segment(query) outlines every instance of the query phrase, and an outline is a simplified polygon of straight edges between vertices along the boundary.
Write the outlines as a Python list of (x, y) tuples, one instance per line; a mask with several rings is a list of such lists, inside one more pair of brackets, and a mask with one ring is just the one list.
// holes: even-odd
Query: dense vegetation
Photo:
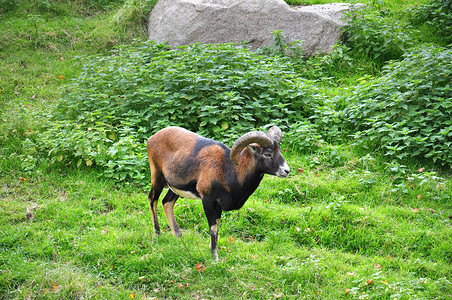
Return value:
[[(145, 40), (145, 17), (156, 1), (144, 0), (84, 0), (46, 1), (0, 0), (0, 106), (0, 298), (177, 298), (181, 299), (242, 298), (269, 298), (446, 299), (452, 296), (452, 176), (452, 51), (452, 9), (450, 0), (412, 1), (369, 1), (368, 8), (351, 11), (344, 38), (331, 54), (304, 59), (297, 43), (285, 44), (282, 32), (274, 32), (275, 44), (257, 52), (232, 45), (196, 45), (172, 49), (167, 45)], [(207, 248), (209, 232), (199, 201), (180, 199), (176, 207), (176, 217), (185, 234), (181, 241), (164, 232), (160, 237), (153, 236), (146, 195), (150, 185), (145, 146), (146, 137), (167, 125), (179, 125), (231, 145), (236, 137), (251, 129), (264, 128), (272, 123), (284, 130), (283, 149), (292, 171), (288, 180), (267, 177), (242, 210), (224, 214), (220, 230), (220, 263), (214, 263)], [(292, 5), (322, 3), (326, 1), (286, 1)]]

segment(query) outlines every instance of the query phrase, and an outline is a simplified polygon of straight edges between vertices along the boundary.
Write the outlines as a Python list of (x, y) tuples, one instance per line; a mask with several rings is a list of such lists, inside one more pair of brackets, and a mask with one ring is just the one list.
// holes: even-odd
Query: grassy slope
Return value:
[[(39, 129), (39, 120), (62, 93), (65, 83), (78, 72), (77, 65), (70, 60), (78, 55), (108, 51), (113, 46), (143, 35), (126, 32), (111, 21), (118, 10), (114, 7), (103, 13), (85, 12), (78, 2), (73, 2), (71, 7), (57, 14), (38, 11), (26, 6), (13, 14), (3, 16), (1, 24), (0, 104), (2, 108), (0, 133), (0, 298), (77, 298), (88, 297), (129, 299), (153, 298), (276, 298), (280, 297), (334, 299), (350, 297), (401, 298), (419, 297), (445, 299), (451, 296), (452, 231), (449, 218), (452, 214), (452, 180), (439, 187), (414, 184), (407, 194), (392, 191), (394, 178), (384, 165), (384, 159), (367, 160), (354, 147), (342, 147), (336, 150), (340, 155), (333, 156), (325, 149), (312, 153), (294, 153), (289, 149), (286, 156), (293, 170), (290, 178), (285, 180), (267, 177), (242, 210), (224, 214), (220, 231), (220, 263), (214, 263), (210, 256), (207, 226), (199, 201), (180, 199), (176, 208), (176, 216), (185, 233), (182, 240), (172, 238), (161, 209), (160, 220), (166, 232), (157, 238), (152, 234), (146, 194), (131, 187), (118, 186), (99, 177), (95, 170), (59, 166), (47, 167), (44, 161), (38, 169), (23, 168), (29, 150), (24, 140)], [(41, 15), (46, 22), (38, 22), (38, 32), (30, 13)]]

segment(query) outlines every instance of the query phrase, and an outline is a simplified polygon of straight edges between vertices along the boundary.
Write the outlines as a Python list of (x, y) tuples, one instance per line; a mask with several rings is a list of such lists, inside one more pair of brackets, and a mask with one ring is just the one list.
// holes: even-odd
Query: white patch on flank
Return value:
[(188, 191), (185, 191), (177, 189), (168, 185), (169, 188), (176, 194), (181, 197), (188, 199), (201, 199), (192, 193)]

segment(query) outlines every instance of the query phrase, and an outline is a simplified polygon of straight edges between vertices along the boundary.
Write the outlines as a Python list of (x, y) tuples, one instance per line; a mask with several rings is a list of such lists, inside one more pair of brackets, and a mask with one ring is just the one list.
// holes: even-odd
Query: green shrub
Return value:
[(122, 24), (133, 27), (137, 25), (144, 24), (146, 22), (150, 12), (157, 1), (158, 0), (127, 0), (114, 16), (114, 21), (118, 24)]
[(345, 42), (353, 51), (359, 55), (369, 57), (381, 63), (393, 59), (399, 58), (405, 51), (408, 47), (413, 45), (413, 41), (410, 33), (411, 29), (407, 24), (397, 20), (385, 17), (382, 12), (376, 12), (375, 10), (358, 8), (360, 9), (352, 10), (349, 14), (349, 23), (345, 31)]
[(309, 95), (315, 90), (310, 82), (297, 77), (287, 57), (266, 57), (234, 45), (198, 45), (172, 50), (165, 45), (152, 42), (138, 42), (133, 45), (120, 48), (110, 56), (99, 56), (84, 59), (82, 73), (69, 88), (69, 92), (57, 105), (46, 131), (41, 134), (41, 143), (55, 161), (74, 160), (78, 163), (96, 164), (107, 168), (106, 175), (115, 177), (119, 174), (111, 169), (123, 169), (125, 164), (138, 166), (140, 170), (119, 176), (120, 181), (130, 176), (139, 182), (143, 179), (141, 167), (146, 168), (144, 143), (149, 136), (158, 130), (171, 125), (181, 126), (211, 138), (217, 138), (227, 144), (246, 131), (269, 124), (288, 125), (291, 121), (311, 115), (314, 99)]
[(441, 35), (443, 39), (445, 39), (446, 43), (452, 43), (452, 0), (431, 0), (428, 4), (422, 5), (413, 9), (413, 15), (411, 19), (413, 24), (426, 24), (433, 27), (436, 30), (437, 34)]
[(298, 153), (310, 153), (316, 150), (323, 145), (324, 141), (322, 136), (318, 132), (316, 125), (306, 120), (302, 121), (298, 121), (292, 124), (287, 128), (287, 132), (284, 133), (284, 145), (289, 147), (293, 150)]
[(366, 144), (383, 150), (386, 155), (400, 159), (411, 157), (417, 159), (425, 158), (441, 165), (452, 165), (452, 92), (451, 88), (452, 76), (452, 50), (431, 46), (420, 46), (407, 52), (402, 61), (391, 63), (383, 69), (384, 75), (380, 78), (372, 82), (367, 82), (357, 89), (350, 100), (352, 104), (345, 112), (352, 129), (357, 130), (355, 137), (358, 143)]
[(293, 58), (300, 61), (303, 57), (302, 41), (298, 40), (290, 42), (286, 42), (286, 36), (282, 30), (272, 31), (273, 37), (273, 44), (270, 46), (265, 46), (262, 48), (257, 50), (257, 52), (267, 55), (280, 56), (287, 56)]
[(4, 13), (8, 12), (13, 11), (18, 7), (18, 4), (16, 0), (0, 0), (0, 13)]

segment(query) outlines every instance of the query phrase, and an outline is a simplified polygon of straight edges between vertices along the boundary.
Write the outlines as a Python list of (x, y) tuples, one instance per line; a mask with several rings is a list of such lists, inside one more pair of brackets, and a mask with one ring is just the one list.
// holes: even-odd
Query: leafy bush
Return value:
[(409, 46), (414, 45), (410, 33), (410, 27), (400, 21), (386, 18), (380, 13), (373, 10), (360, 8), (349, 12), (349, 22), (345, 32), (345, 42), (356, 54), (367, 56), (377, 61), (384, 62), (388, 60), (399, 58)]
[(303, 58), (302, 41), (298, 40), (289, 42), (286, 42), (286, 36), (282, 30), (272, 31), (273, 37), (273, 44), (270, 46), (265, 46), (262, 48), (257, 50), (257, 52), (267, 55), (282, 56), (288, 56), (295, 59), (299, 60)]
[(357, 131), (355, 137), (359, 143), (367, 144), (382, 149), (386, 155), (400, 159), (411, 157), (418, 159), (426, 158), (439, 164), (452, 166), (452, 91), (451, 87), (452, 77), (452, 50), (431, 46), (420, 46), (407, 52), (401, 62), (393, 62), (383, 69), (384, 75), (373, 82), (368, 82), (359, 87), (350, 100), (352, 104), (345, 112), (352, 129)]
[(289, 147), (293, 150), (299, 153), (309, 153), (316, 150), (324, 144), (323, 138), (317, 131), (316, 125), (306, 120), (302, 121), (298, 121), (292, 124), (287, 128), (287, 132), (284, 133), (284, 139), (283, 141), (284, 145)]
[(158, 0), (127, 0), (114, 16), (114, 20), (116, 24), (123, 24), (130, 27), (135, 27), (137, 23), (139, 25), (147, 23), (146, 22), (150, 12), (157, 1)]
[(206, 136), (230, 142), (245, 131), (272, 123), (286, 127), (291, 121), (311, 114), (313, 98), (309, 95), (315, 90), (309, 81), (297, 78), (288, 58), (263, 56), (233, 45), (198, 45), (172, 50), (165, 45), (152, 42), (144, 42), (120, 48), (113, 55), (93, 57), (85, 59), (82, 73), (70, 87), (70, 91), (57, 105), (46, 131), (41, 134), (41, 143), (56, 161), (71, 160), (75, 157), (78, 164), (95, 164), (108, 168), (106, 175), (116, 177), (119, 173), (111, 170), (123, 169), (126, 164), (140, 166), (138, 172), (119, 175), (119, 181), (131, 176), (133, 180), (142, 181), (142, 167), (147, 169), (144, 143), (151, 134), (169, 125), (178, 125)]
[(431, 0), (428, 4), (422, 5), (418, 7), (413, 10), (414, 14), (411, 19), (414, 24), (418, 24), (425, 23), (435, 28), (435, 29), (439, 35), (443, 36), (447, 43), (452, 43), (452, 0)]
[(4, 13), (15, 10), (18, 6), (18, 4), (16, 0), (0, 0), (0, 13)]

